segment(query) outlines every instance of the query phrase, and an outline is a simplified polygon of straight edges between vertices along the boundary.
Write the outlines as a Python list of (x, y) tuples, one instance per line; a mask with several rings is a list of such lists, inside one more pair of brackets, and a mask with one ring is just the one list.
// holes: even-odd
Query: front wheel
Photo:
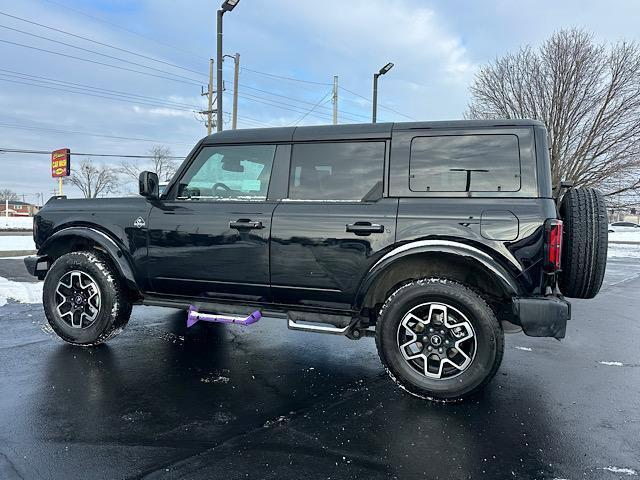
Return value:
[(379, 355), (385, 368), (393, 380), (406, 391), (418, 397), (441, 401), (451, 401), (460, 400), (480, 390), (493, 378), (501, 362), (504, 349), (504, 335), (499, 322), (483, 298), (467, 287), (457, 282), (438, 278), (430, 278), (413, 281), (404, 285), (391, 294), (380, 311), (376, 328), (376, 342)]
[(121, 332), (128, 322), (132, 307), (122, 282), (108, 260), (98, 252), (81, 251), (65, 254), (56, 260), (47, 274), (43, 285), (43, 303), (46, 316), (51, 327), (63, 340), (76, 345), (91, 346), (106, 342)]

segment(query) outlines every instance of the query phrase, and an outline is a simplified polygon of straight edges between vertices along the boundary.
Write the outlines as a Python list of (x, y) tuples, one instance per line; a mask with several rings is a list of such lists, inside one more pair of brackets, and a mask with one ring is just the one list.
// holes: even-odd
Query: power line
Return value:
[(315, 81), (308, 80), (304, 79), (300, 79), (261, 71), (253, 69), (248, 68), (243, 66), (244, 67), (240, 67), (242, 71), (247, 71), (252, 73), (274, 78), (297, 82), (302, 83), (318, 85), (325, 86), (331, 86), (331, 83)]
[[(204, 73), (185, 67), (151, 57), (126, 49), (102, 42), (36, 22), (32, 21), (0, 11), (0, 15), (2, 15), (58, 32), (100, 45), (167, 65), (176, 68), (182, 69), (199, 75), (206, 76)], [(124, 62), (132, 65), (167, 74), (193, 82), (198, 82), (198, 80), (169, 72), (146, 65), (81, 47), (71, 44), (3, 25), (0, 25), (0, 27), (42, 39), (87, 52)], [(321, 82), (297, 78), (271, 73), (249, 68), (242, 66), (241, 70), (268, 77), (308, 84), (326, 86), (332, 84), (325, 82)], [(287, 98), (300, 103), (313, 104), (310, 102), (245, 85), (242, 87), (251, 89), (272, 95)], [(415, 119), (414, 118), (389, 107), (380, 104), (379, 107), (411, 119)], [(343, 90), (354, 95), (371, 102), (369, 98), (347, 89), (343, 87), (339, 87)], [(353, 116), (363, 118), (368, 118), (364, 115), (350, 112), (341, 112)], [(46, 52), (49, 53), (61, 55), (59, 52)], [(90, 60), (74, 57), (70, 57), (86, 61)], [(37, 48), (24, 45), (19, 45), (28, 48)], [(119, 66), (106, 65), (116, 68)], [(139, 73), (144, 73), (139, 71), (130, 70)], [(91, 61), (94, 63), (102, 63)]]
[[(378, 108), (384, 109), (395, 113), (412, 120), (417, 121), (415, 118), (400, 112), (389, 107), (383, 106), (385, 105), (378, 104)], [(361, 98), (371, 103), (372, 101), (371, 99), (350, 90), (341, 86), (339, 86), (339, 88), (351, 94)]]
[(0, 42), (3, 43), (43, 52), (86, 62), (100, 65), (122, 70), (141, 74), (153, 77), (160, 78), (190, 85), (201, 86), (201, 83), (188, 82), (177, 78), (167, 77), (124, 67), (106, 63), (62, 53), (36, 47), (6, 40), (0, 39)]
[[(240, 87), (255, 91), (261, 92), (270, 95), (291, 100), (297, 102), (302, 103), (313, 106), (315, 104), (312, 102), (272, 92), (247, 85), (239, 84)], [(355, 117), (359, 117), (367, 119), (370, 116), (347, 111), (341, 111), (341, 115), (345, 114), (349, 116)], [(328, 109), (332, 109), (329, 107), (322, 106), (319, 108)]]
[(45, 128), (38, 126), (21, 125), (0, 123), (1, 128), (19, 129), (26, 130), (34, 130), (43, 132), (60, 133), (74, 135), (78, 135), (98, 137), (113, 139), (124, 140), (140, 141), (158, 143), (193, 146), (193, 143), (177, 142), (169, 142), (164, 140), (130, 137), (100, 134), (88, 132), (83, 132), (63, 130), (49, 128)]
[(143, 64), (135, 62), (115, 56), (99, 52), (95, 50), (85, 48), (75, 45), (53, 39), (52, 38), (35, 34), (11, 27), (0, 24), (0, 28), (2, 28), (37, 38), (68, 47), (77, 49), (86, 52), (104, 57), (147, 69), (158, 72), (163, 73), (194, 82), (198, 82), (198, 80), (181, 75), (168, 72), (164, 69), (160, 69)]
[[(123, 158), (146, 159), (151, 159), (156, 157), (152, 155), (141, 155), (119, 154), (110, 154), (88, 153), (71, 152), (71, 155), (77, 156), (98, 157), (112, 157)], [(0, 153), (32, 154), (40, 154), (51, 155), (52, 151), (22, 149), (0, 148)], [(183, 160), (186, 156), (167, 156), (166, 158), (179, 160)]]
[(84, 88), (116, 95), (143, 99), (144, 100), (157, 101), (168, 105), (172, 105), (196, 109), (201, 107), (195, 105), (191, 105), (172, 101), (156, 97), (151, 97), (132, 93), (106, 89), (90, 85), (82, 84), (41, 76), (35, 75), (3, 69), (0, 68), (0, 72), (8, 72), (0, 74), (17, 78), (28, 77), (27, 80), (46, 82), (55, 84), (61, 84), (64, 86), (70, 86)]
[(331, 96), (332, 92), (327, 92), (311, 109), (296, 121), (293, 124), (293, 126), (297, 126), (301, 121), (314, 111), (317, 107), (321, 105), (323, 101), (325, 101), (330, 94)]
[(195, 58), (202, 59), (200, 55), (190, 51), (179, 48), (175, 46), (144, 35), (138, 32), (126, 28), (118, 24), (87, 13), (83, 11), (63, 4), (52, 0), (43, 0), (49, 3), (53, 4), (87, 17), (115, 27), (121, 30), (153, 42), (180, 52), (187, 53)]
[(169, 66), (205, 76), (202, 72), (178, 65), (162, 60), (119, 47), (76, 34), (46, 25), (0, 11), (0, 15), (2, 15), (34, 25), (60, 33), (84, 40), (92, 43), (110, 48), (136, 56), (143, 58)]
[[(166, 108), (175, 110), (191, 112), (196, 110), (191, 108), (187, 108), (166, 104), (153, 103), (137, 99), (119, 98), (112, 96), (108, 96), (108, 94), (103, 95), (81, 91), (71, 90), (44, 84), (31, 83), (23, 81), (0, 78), (0, 81), (5, 82), (33, 86), (45, 89), (77, 94), (98, 98), (101, 98), (129, 103), (135, 103), (148, 106)], [(75, 86), (70, 88), (76, 88)]]

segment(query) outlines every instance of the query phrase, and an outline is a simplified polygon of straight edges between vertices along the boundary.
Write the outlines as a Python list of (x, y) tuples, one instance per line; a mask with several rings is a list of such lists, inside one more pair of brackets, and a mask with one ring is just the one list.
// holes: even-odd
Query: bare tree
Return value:
[(149, 170), (156, 173), (161, 181), (168, 181), (172, 177), (176, 170), (177, 166), (176, 160), (172, 157), (172, 153), (169, 147), (160, 145), (152, 147), (149, 151), (151, 158), (150, 164), (131, 160), (123, 161), (120, 165), (118, 172), (137, 182), (140, 173), (144, 170)]
[(549, 134), (553, 182), (556, 186), (560, 179), (573, 181), (576, 186), (597, 186), (609, 196), (622, 193), (640, 192), (640, 49), (638, 44), (623, 41), (610, 46), (594, 43), (592, 36), (579, 28), (556, 32), (537, 51), (528, 46), (499, 58), (479, 71), (470, 89), (472, 96), (467, 118), (531, 118), (541, 120), (547, 127)]
[(19, 200), (18, 199), (18, 194), (12, 190), (10, 189), (0, 189), (0, 201), (5, 202), (6, 200), (11, 201)]
[(79, 188), (83, 194), (85, 198), (96, 198), (101, 194), (116, 193), (119, 184), (118, 177), (114, 169), (101, 165), (95, 165), (90, 157), (81, 163), (79, 167), (73, 169), (71, 176), (69, 176), (67, 181)]

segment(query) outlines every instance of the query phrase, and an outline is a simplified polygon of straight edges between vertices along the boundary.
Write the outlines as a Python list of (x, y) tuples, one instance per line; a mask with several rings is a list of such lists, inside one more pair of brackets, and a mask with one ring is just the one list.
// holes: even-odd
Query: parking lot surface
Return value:
[[(187, 330), (184, 311), (136, 306), (128, 329), (107, 345), (87, 350), (66, 345), (50, 331), (39, 304), (8, 303), (0, 308), (0, 478), (223, 478), (227, 480), (245, 478), (301, 479), (394, 478), (460, 479), (471, 478), (597, 479), (636, 478), (640, 475), (640, 328), (638, 320), (640, 260), (616, 258), (609, 261), (605, 287), (594, 301), (573, 301), (573, 317), (563, 342), (509, 334), (502, 369), (483, 393), (465, 403), (440, 405), (416, 399), (400, 391), (381, 369), (372, 338), (355, 341), (340, 337), (288, 331), (283, 320), (267, 319), (249, 327), (201, 323)], [(0, 276), (19, 282), (29, 280), (17, 260), (0, 260)]]

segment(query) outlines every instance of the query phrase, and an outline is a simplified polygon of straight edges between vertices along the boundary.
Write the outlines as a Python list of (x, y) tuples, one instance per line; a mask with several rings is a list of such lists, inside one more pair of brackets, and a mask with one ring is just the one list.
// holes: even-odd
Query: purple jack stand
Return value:
[(261, 318), (261, 312), (257, 310), (247, 317), (218, 316), (214, 314), (209, 314), (198, 312), (192, 304), (188, 309), (187, 328), (192, 326), (199, 321), (204, 321), (218, 323), (231, 323), (243, 325), (249, 325), (258, 322)]

